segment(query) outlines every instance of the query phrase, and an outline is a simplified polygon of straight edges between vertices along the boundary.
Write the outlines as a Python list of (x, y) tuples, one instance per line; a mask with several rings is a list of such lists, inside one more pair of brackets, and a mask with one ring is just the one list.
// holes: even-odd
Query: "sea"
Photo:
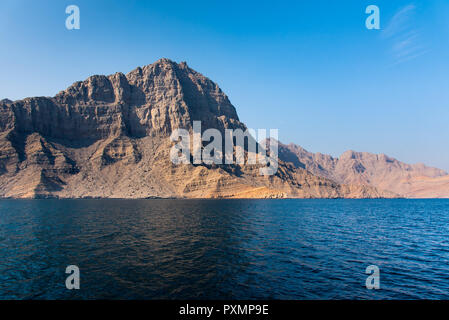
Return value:
[[(38, 200), (0, 200), (0, 299), (278, 299), (282, 300), (353, 299), (449, 299), (449, 200), (374, 199), (370, 200), (326, 199), (222, 200), (194, 200), (148, 199), (142, 200), (96, 199), (68, 200), (42, 199)], [(67, 285), (68, 278), (73, 276), (73, 265), (79, 272), (79, 290)], [(378, 284), (373, 288), (373, 276)]]

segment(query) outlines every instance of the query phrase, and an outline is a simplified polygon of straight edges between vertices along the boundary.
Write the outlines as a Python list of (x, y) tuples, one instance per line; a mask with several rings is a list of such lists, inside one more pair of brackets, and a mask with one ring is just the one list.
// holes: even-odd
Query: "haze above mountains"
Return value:
[(169, 156), (172, 143), (169, 138), (172, 131), (177, 128), (192, 129), (193, 120), (201, 120), (203, 129), (216, 128), (222, 132), (226, 129), (246, 129), (228, 98), (215, 83), (182, 63), (178, 64), (168, 59), (161, 59), (153, 64), (137, 68), (125, 75), (121, 73), (107, 76), (96, 75), (74, 84), (54, 97), (37, 97), (14, 101), (0, 100), (0, 197), (25, 198), (57, 197), (64, 198), (82, 198), (86, 197), (121, 198), (171, 197), (182, 198), (310, 198), (449, 197), (449, 176), (445, 171), (421, 165), (408, 165), (387, 156), (349, 151), (337, 158), (318, 153), (313, 154), (294, 144), (279, 144), (279, 169), (275, 176), (259, 176), (258, 165), (173, 165)]

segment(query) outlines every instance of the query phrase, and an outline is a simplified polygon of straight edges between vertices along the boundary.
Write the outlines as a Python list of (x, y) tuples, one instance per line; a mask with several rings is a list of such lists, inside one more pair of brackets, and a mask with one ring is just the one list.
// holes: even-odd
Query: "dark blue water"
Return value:
[[(405, 299), (449, 299), (449, 200), (169, 200), (1, 200), (0, 205), (0, 299), (94, 299), (98, 298), (131, 299)], [(81, 270), (81, 290), (68, 290), (65, 286), (65, 267), (76, 264)], [(369, 290), (365, 288), (366, 267), (373, 264), (380, 267), (380, 290)]]

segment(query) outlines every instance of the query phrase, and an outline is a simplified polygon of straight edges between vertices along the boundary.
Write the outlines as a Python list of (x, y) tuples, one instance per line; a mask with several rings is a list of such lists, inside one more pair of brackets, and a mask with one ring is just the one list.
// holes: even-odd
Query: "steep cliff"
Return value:
[(170, 160), (169, 152), (173, 144), (169, 138), (174, 129), (183, 128), (191, 131), (193, 121), (200, 120), (203, 128), (216, 128), (222, 132), (226, 129), (246, 129), (245, 125), (240, 122), (235, 109), (228, 98), (214, 82), (188, 67), (186, 63), (178, 63), (162, 58), (153, 64), (138, 68), (126, 74), (118, 73), (108, 76), (96, 75), (74, 84), (54, 97), (40, 97), (28, 98), (18, 101), (0, 101), (0, 196), (19, 198), (55, 197), (68, 198), (91, 197), (118, 198), (171, 197), (204, 198), (219, 198), (338, 197), (393, 197), (393, 193), (380, 191), (373, 187), (339, 184), (325, 177), (317, 177), (303, 168), (280, 161), (277, 173), (273, 176), (261, 176), (258, 171), (259, 165), (218, 165), (192, 164), (174, 165)]

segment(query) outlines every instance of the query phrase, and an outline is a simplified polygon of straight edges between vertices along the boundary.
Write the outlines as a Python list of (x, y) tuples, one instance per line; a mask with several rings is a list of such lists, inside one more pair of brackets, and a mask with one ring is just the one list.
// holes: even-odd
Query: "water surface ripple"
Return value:
[[(449, 200), (291, 200), (0, 200), (0, 299), (449, 299)], [(65, 286), (65, 267), (74, 264), (81, 269), (81, 290), (67, 290)], [(373, 264), (379, 266), (381, 274), (381, 290), (369, 290), (365, 289), (366, 267)]]

